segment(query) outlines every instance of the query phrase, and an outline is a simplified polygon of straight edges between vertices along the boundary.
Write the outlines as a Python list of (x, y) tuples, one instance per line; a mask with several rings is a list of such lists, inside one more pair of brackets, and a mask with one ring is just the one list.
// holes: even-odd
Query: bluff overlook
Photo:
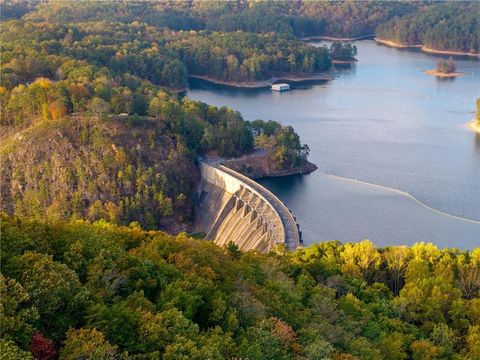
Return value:
[(222, 246), (230, 242), (234, 243), (243, 251), (254, 250), (262, 252), (267, 252), (278, 244), (283, 244), (292, 251), (302, 244), (301, 233), (294, 217), (285, 205), (272, 193), (254, 181), (222, 165), (214, 165), (204, 162), (200, 162), (201, 176), (197, 209), (198, 219), (197, 217), (198, 227), (207, 234), (206, 239), (214, 241), (217, 245)]

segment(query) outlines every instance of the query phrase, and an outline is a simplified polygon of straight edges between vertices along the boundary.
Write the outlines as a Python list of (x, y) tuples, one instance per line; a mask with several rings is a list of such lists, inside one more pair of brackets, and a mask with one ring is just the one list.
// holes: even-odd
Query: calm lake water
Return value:
[[(293, 85), (292, 91), (281, 93), (273, 92), (268, 89), (259, 90), (237, 89), (213, 86), (204, 82), (192, 81), (187, 96), (218, 106), (225, 105), (241, 112), (246, 119), (274, 119), (286, 125), (292, 125), (311, 149), (310, 161), (318, 165), (318, 170), (310, 175), (271, 179), (265, 179), (260, 181), (284, 201), (298, 219), (306, 244), (334, 239), (344, 242), (370, 239), (380, 246), (399, 244), (412, 244), (419, 241), (434, 242), (440, 247), (451, 246), (470, 249), (480, 244), (480, 137), (467, 129), (465, 124), (474, 117), (475, 101), (480, 95), (480, 59), (456, 58), (457, 69), (467, 76), (444, 80), (423, 74), (423, 70), (434, 68), (439, 57), (412, 50), (400, 50), (378, 45), (371, 41), (358, 41), (359, 62), (351, 66), (337, 68), (336, 80), (311, 84)], [(426, 206), (417, 202), (406, 194), (365, 184), (361, 181), (407, 192)]]

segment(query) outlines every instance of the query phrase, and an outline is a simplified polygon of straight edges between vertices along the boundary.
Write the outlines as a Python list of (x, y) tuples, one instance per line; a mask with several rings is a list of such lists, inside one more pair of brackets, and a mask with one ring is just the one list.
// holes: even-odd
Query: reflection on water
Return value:
[(478, 133), (476, 133), (474, 137), (475, 146), (476, 152), (480, 160), (480, 134)]
[[(464, 126), (472, 118), (476, 100), (480, 95), (480, 60), (461, 58), (455, 60), (458, 70), (467, 75), (444, 81), (422, 72), (434, 68), (439, 57), (415, 51), (393, 49), (378, 45), (371, 41), (361, 41), (356, 44), (359, 49), (359, 62), (348, 67), (336, 67), (338, 76), (332, 81), (303, 85), (288, 92), (279, 94), (266, 89), (248, 90), (215, 87), (211, 85), (193, 83), (187, 96), (219, 106), (225, 105), (241, 112), (246, 119), (274, 119), (294, 127), (311, 150), (310, 159), (320, 168), (316, 173), (303, 177), (272, 179), (265, 182), (293, 211), (300, 223), (306, 239), (311, 242), (333, 238), (352, 241), (368, 237), (380, 244), (394, 242), (433, 241), (461, 246), (456, 242), (462, 239), (463, 243), (480, 242), (480, 229), (437, 216), (432, 217), (422, 210), (412, 219), (415, 207), (410, 207), (408, 200), (380, 192), (354, 191), (351, 184), (339, 185), (335, 182), (327, 181), (321, 173), (332, 174), (382, 185), (408, 192), (427, 205), (453, 215), (480, 221), (480, 149), (480, 138)], [(410, 212), (403, 216), (399, 209)]]

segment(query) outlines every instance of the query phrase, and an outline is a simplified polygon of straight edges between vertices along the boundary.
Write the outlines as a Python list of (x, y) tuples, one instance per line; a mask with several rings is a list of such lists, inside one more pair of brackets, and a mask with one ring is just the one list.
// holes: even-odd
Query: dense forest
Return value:
[(437, 4), (424, 10), (402, 18), (395, 19), (380, 25), (377, 29), (376, 34), (379, 38), (391, 40), (401, 44), (410, 45), (416, 45), (421, 44), (433, 49), (440, 50), (449, 50), (473, 53), (474, 54), (480, 53), (480, 3), (476, 2), (460, 2), (462, 1)]
[[(78, 97), (73, 98), (65, 84), (53, 83), (43, 78), (25, 86), (21, 85), (23, 93), (20, 99), (15, 99), (16, 111), (27, 123), (14, 124), (10, 128), (11, 135), (3, 139), (0, 149), (0, 175), (2, 179), (0, 209), (21, 216), (52, 219), (69, 218), (97, 220), (102, 219), (124, 225), (136, 220), (145, 228), (162, 228), (176, 233), (193, 222), (193, 207), (199, 174), (194, 162), (199, 155), (214, 151), (225, 157), (238, 156), (250, 152), (256, 146), (266, 149), (278, 169), (287, 169), (304, 163), (308, 155), (308, 147), (301, 144), (298, 136), (291, 127), (284, 127), (275, 122), (266, 123), (260, 120), (251, 123), (244, 120), (239, 113), (225, 107), (219, 108), (159, 91), (155, 93), (150, 89), (141, 92), (148, 116), (118, 114), (113, 100), (94, 96), (88, 89)], [(83, 106), (70, 115), (64, 102), (70, 103), (74, 100)], [(132, 97), (132, 91), (127, 87), (121, 95)], [(59, 93), (63, 96), (60, 101), (55, 96)], [(120, 104), (126, 106), (124, 99)], [(12, 96), (21, 96), (14, 92)], [(19, 126), (25, 130), (18, 131)]]
[(329, 52), (330, 50), (330, 55), (333, 60), (350, 61), (356, 60), (355, 59), (358, 52), (356, 45), (352, 45), (351, 43), (333, 42), (330, 47)]
[[(320, 2), (304, 1), (263, 1), (253, 2), (246, 0), (226, 2), (195, 0), (180, 2), (173, 1), (151, 2), (119, 2), (97, 3), (93, 2), (55, 1), (40, 4), (26, 18), (30, 20), (68, 23), (70, 22), (107, 20), (113, 18), (123, 22), (141, 21), (157, 27), (166, 27), (176, 30), (205, 30), (226, 32), (239, 31), (261, 33), (275, 32), (285, 35), (305, 36), (326, 35), (344, 37), (354, 37), (373, 33), (377, 25), (394, 17), (409, 14), (420, 7), (417, 3), (397, 1), (385, 2), (379, 1), (357, 2), (352, 0), (346, 1), (324, 1)], [(27, 12), (19, 6), (16, 17)]]
[(108, 21), (114, 20), (126, 24), (143, 24), (159, 29), (194, 31), (222, 32), (275, 33), (285, 38), (318, 36), (355, 37), (375, 34), (381, 38), (406, 44), (423, 44), (434, 49), (478, 52), (479, 47), (478, 22), (480, 11), (478, 3), (465, 1), (447, 2), (386, 1), (263, 1), (253, 2), (246, 0), (225, 2), (194, 0), (181, 2), (173, 1), (151, 2), (129, 1), (107, 2), (79, 2), (66, 0), (41, 2), (3, 1), (1, 20), (23, 18), (24, 21), (39, 23), (47, 22), (67, 25), (74, 23)]
[[(291, 127), (272, 121), (245, 121), (237, 111), (192, 100), (179, 94), (187, 85), (188, 75), (200, 75), (230, 81), (253, 81), (280, 74), (303, 75), (330, 69), (331, 60), (352, 60), (357, 49), (349, 44), (334, 44), (330, 49), (310, 47), (296, 37), (321, 35), (354, 36), (369, 34), (386, 21), (405, 26), (422, 14), (458, 13), (433, 27), (443, 32), (468, 11), (467, 21), (450, 35), (448, 46), (459, 46), (475, 36), (475, 19), (470, 19), (477, 5), (405, 2), (215, 1), (156, 2), (94, 1), (1, 1), (0, 58), (0, 221), (0, 359), (273, 359), (330, 359), (334, 360), (419, 359), (480, 360), (480, 250), (437, 249), (432, 243), (376, 249), (369, 240), (356, 244), (328, 242), (289, 252), (279, 246), (271, 254), (242, 253), (231, 243), (225, 248), (186, 235), (193, 227), (195, 191), (199, 176), (196, 160), (207, 153), (232, 158), (262, 147), (275, 165), (283, 170), (304, 164), (310, 151)], [(434, 34), (428, 34), (414, 30), (426, 45), (435, 47)]]
[(353, 37), (372, 34), (377, 25), (396, 16), (410, 13), (416, 7), (406, 2), (390, 2), (372, 1), (368, 2), (342, 1), (263, 1), (250, 4), (241, 1), (239, 6), (232, 2), (229, 6), (225, 5), (219, 16), (211, 17), (206, 17), (205, 28), (217, 31), (234, 31), (239, 29), (251, 32), (274, 32), (301, 37), (325, 35), (341, 37)]
[[(31, 81), (40, 76), (48, 77), (53, 80), (65, 80), (78, 81), (80, 77), (90, 80), (102, 77), (110, 78), (126, 74), (146, 80), (161, 86), (183, 90), (187, 84), (187, 74), (204, 75), (219, 79), (242, 81), (251, 81), (259, 79), (266, 79), (275, 74), (308, 74), (328, 70), (331, 65), (328, 51), (323, 47), (319, 48), (307, 45), (298, 40), (280, 38), (274, 35), (263, 35), (239, 32), (225, 33), (191, 32), (163, 30), (140, 23), (129, 24), (105, 22), (90, 22), (68, 25), (18, 21), (7, 21), (1, 35), (3, 49), (2, 54), (2, 84), (8, 88), (27, 81)], [(83, 67), (83, 73), (73, 70), (78, 67)]]
[[(101, 20), (68, 24), (27, 20), (8, 20), (1, 30), (2, 52), (2, 73), (0, 86), (2, 142), (0, 147), (2, 184), (0, 193), (1, 209), (19, 216), (54, 219), (68, 218), (96, 220), (102, 219), (122, 225), (137, 221), (145, 228), (162, 228), (176, 233), (192, 224), (194, 194), (199, 175), (194, 163), (199, 155), (214, 151), (221, 156), (233, 157), (248, 153), (256, 146), (267, 146), (273, 162), (280, 168), (288, 168), (306, 160), (307, 152), (292, 129), (278, 126), (270, 132), (268, 145), (255, 139), (262, 134), (236, 112), (227, 108), (217, 108), (176, 95), (172, 90), (186, 88), (188, 71), (232, 79), (256, 79), (275, 71), (286, 72), (316, 71), (330, 67), (329, 51), (311, 47), (294, 40), (281, 39), (274, 36), (240, 33), (217, 33), (172, 31), (138, 22), (126, 23)], [(109, 8), (109, 4), (80, 2), (79, 8), (104, 7)], [(85, 16), (95, 16), (85, 9)]]
[(258, 35), (244, 32), (201, 34), (193, 34), (184, 32), (176, 36), (176, 40), (168, 43), (167, 47), (177, 52), (190, 73), (194, 74), (211, 76), (217, 79), (240, 81), (245, 80), (250, 81), (267, 78), (273, 75), (296, 74), (308, 75), (314, 73), (328, 70), (331, 65), (330, 57), (326, 48), (310, 46), (296, 40), (287, 40), (275, 35)]
[(2, 358), (8, 359), (93, 359), (273, 359), (326, 359), (343, 360), (366, 359), (479, 359), (480, 353), (480, 249), (465, 253), (455, 249), (440, 250), (431, 244), (376, 249), (369, 241), (343, 245), (337, 242), (322, 243), (291, 253), (283, 253), (281, 248), (270, 254), (241, 253), (233, 246), (222, 249), (209, 242), (180, 235), (175, 238), (159, 232), (146, 232), (135, 226), (117, 227), (103, 221), (92, 224), (83, 221), (46, 223), (2, 216), (2, 274), (0, 280), (2, 318), (1, 337)]
[(195, 190), (199, 175), (195, 163), (198, 156), (213, 151), (222, 156), (231, 157), (250, 153), (256, 145), (267, 149), (275, 167), (287, 169), (306, 161), (308, 153), (291, 127), (276, 126), (268, 130), (268, 142), (262, 140), (263, 132), (242, 118), (239, 113), (225, 107), (219, 108), (178, 96), (172, 90), (186, 87), (187, 71), (198, 71), (220, 77), (253, 79), (267, 75), (270, 71), (303, 72), (305, 66), (313, 71), (330, 64), (328, 51), (307, 46), (298, 41), (279, 39), (275, 36), (240, 33), (181, 32), (165, 30), (139, 22), (127, 23), (100, 21), (67, 24), (20, 20), (9, 20), (1, 30), (2, 50), (2, 73), (0, 90), (1, 118), (0, 174), (3, 180), (0, 192), (0, 209), (19, 216), (54, 219), (101, 219), (120, 224), (128, 224), (135, 221), (145, 228), (165, 229), (175, 233), (192, 225)]

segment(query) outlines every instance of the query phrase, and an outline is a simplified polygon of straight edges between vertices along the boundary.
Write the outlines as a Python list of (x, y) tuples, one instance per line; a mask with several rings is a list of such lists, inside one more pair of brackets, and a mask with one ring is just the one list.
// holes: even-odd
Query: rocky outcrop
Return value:
[(274, 165), (268, 155), (262, 156), (246, 156), (239, 158), (228, 160), (223, 163), (226, 166), (252, 179), (258, 179), (268, 177), (277, 177), (311, 173), (317, 169), (316, 165), (307, 161), (303, 164), (298, 166), (286, 169), (280, 169)]

